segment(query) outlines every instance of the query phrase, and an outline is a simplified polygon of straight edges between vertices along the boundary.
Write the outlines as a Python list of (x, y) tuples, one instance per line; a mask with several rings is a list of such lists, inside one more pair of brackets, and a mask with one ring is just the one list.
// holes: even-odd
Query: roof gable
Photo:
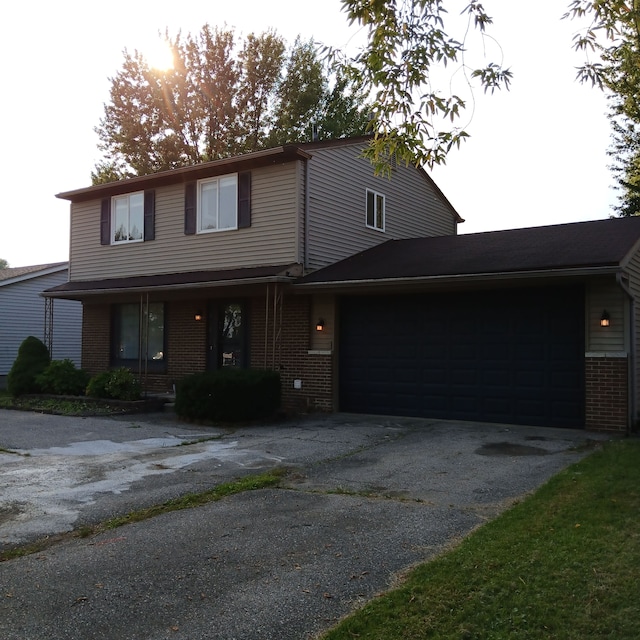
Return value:
[(69, 262), (58, 262), (39, 265), (28, 266), (12, 268), (10, 267), (0, 270), (0, 286), (4, 286), (18, 282), (50, 274), (68, 269)]

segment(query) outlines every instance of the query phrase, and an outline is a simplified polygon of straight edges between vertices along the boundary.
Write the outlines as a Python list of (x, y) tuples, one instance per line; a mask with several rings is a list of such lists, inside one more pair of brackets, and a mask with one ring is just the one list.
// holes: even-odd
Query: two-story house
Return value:
[(282, 373), (284, 408), (296, 410), (336, 410), (483, 421), (626, 430), (635, 420), (637, 402), (635, 294), (640, 290), (639, 257), (640, 219), (612, 220), (462, 236), (455, 234), (461, 219), (424, 169), (397, 164), (388, 178), (375, 175), (369, 162), (360, 156), (367, 139), (349, 139), (286, 146), (118, 182), (58, 194), (71, 202), (70, 282), (47, 291), (48, 296), (83, 301), (83, 366), (93, 373), (124, 365), (139, 373), (148, 391), (168, 391), (185, 374), (228, 366), (274, 368)]

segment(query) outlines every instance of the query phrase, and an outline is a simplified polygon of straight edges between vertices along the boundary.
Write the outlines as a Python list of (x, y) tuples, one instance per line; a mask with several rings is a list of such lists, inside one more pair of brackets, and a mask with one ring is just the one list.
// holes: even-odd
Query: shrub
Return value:
[(270, 417), (279, 409), (281, 389), (280, 376), (276, 371), (256, 370), (225, 369), (220, 371), (193, 374), (182, 379), (177, 386), (176, 391), (175, 412), (182, 417), (196, 420), (233, 422), (266, 418)]
[(110, 379), (110, 372), (104, 372), (91, 377), (87, 385), (86, 392), (87, 396), (98, 398), (108, 398), (108, 393), (106, 387)]
[(37, 376), (44, 371), (50, 361), (50, 356), (47, 348), (42, 341), (33, 336), (28, 336), (21, 344), (18, 351), (17, 357), (12, 366), (7, 378), (7, 388), (10, 394), (15, 397), (29, 393), (36, 393), (40, 390), (36, 381)]
[(76, 368), (75, 364), (69, 359), (65, 359), (60, 361), (55, 360), (50, 362), (44, 371), (36, 377), (36, 382), (40, 390), (45, 393), (49, 393), (59, 395), (84, 395), (87, 384), (89, 380), (89, 375), (84, 370)]
[(117, 369), (99, 374), (90, 379), (87, 387), (86, 394), (92, 397), (130, 401), (139, 400), (141, 396), (141, 390), (140, 383), (129, 369), (122, 367)]

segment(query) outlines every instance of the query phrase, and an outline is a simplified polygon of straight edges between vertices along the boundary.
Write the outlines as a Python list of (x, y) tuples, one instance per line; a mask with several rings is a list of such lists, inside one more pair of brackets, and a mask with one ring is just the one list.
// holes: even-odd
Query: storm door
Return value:
[(240, 301), (210, 302), (208, 317), (208, 337), (207, 370), (215, 370), (227, 367), (247, 368), (249, 362), (247, 350), (248, 346), (247, 314), (245, 302)]

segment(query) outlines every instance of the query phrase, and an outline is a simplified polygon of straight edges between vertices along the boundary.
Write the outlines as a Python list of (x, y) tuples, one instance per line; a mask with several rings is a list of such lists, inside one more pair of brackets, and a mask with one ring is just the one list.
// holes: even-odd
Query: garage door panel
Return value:
[(341, 300), (340, 343), (340, 406), (343, 410), (419, 416), (561, 426), (582, 426), (584, 410), (584, 291), (580, 288), (556, 288), (485, 292), (481, 293), (346, 298)]

